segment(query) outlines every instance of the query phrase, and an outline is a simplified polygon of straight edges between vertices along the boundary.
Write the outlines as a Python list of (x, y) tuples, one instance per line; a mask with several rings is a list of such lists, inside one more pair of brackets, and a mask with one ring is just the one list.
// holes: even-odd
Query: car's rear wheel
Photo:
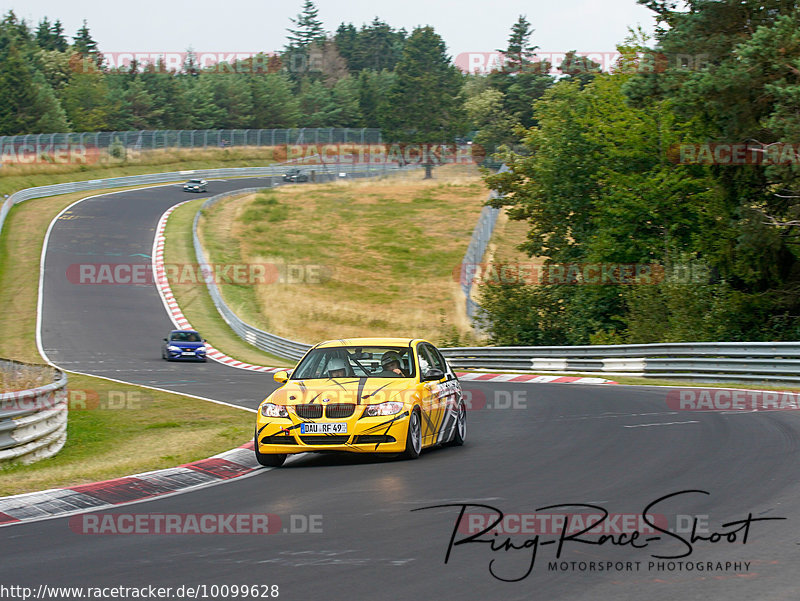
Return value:
[(405, 450), (401, 456), (406, 459), (416, 459), (420, 454), (422, 445), (421, 420), (419, 409), (415, 408), (412, 412), (409, 418)]
[(274, 467), (276, 468), (282, 466), (288, 456), (285, 454), (263, 454), (259, 452), (257, 432), (254, 437), (254, 449), (257, 462), (261, 465), (267, 467)]
[(452, 440), (447, 445), (460, 446), (464, 444), (466, 436), (466, 411), (465, 404), (461, 400), (458, 407), (456, 419), (455, 429)]

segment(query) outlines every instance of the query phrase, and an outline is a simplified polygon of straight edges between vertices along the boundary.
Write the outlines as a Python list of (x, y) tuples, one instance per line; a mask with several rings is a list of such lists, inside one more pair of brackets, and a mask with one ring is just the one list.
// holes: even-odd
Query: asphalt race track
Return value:
[[(495, 384), (463, 383), (472, 400), (466, 446), (427, 451), (416, 462), (343, 455), (301, 455), (280, 468), (198, 491), (117, 508), (104, 514), (276, 514), (280, 522), (274, 534), (83, 534), (68, 517), (0, 528), (0, 584), (37, 587), (41, 584), (84, 587), (149, 586), (173, 587), (205, 585), (279, 585), (280, 600), (334, 600), (651, 599), (798, 599), (800, 421), (796, 412), (676, 412), (666, 405), (667, 388), (555, 384)], [(66, 369), (207, 397), (252, 408), (275, 386), (270, 376), (215, 364), (166, 363), (159, 358), (159, 342), (171, 325), (154, 286), (73, 285), (65, 275), (71, 263), (148, 262), (158, 217), (170, 206), (188, 198), (176, 185), (105, 195), (77, 205), (54, 226), (47, 249), (41, 342), (50, 360)], [(507, 534), (453, 547), (446, 565), (448, 546), (480, 530), (453, 529), (462, 503), (482, 504), (489, 508), (467, 508), (466, 514), (490, 513), (493, 507), (507, 514), (598, 513), (600, 506), (613, 515), (639, 516), (653, 500), (691, 490), (660, 502), (650, 511), (671, 534), (650, 530), (637, 539), (630, 531), (600, 545), (565, 539), (556, 563), (559, 529), (514, 531), (510, 520)], [(257, 185), (249, 181), (211, 182), (209, 195), (229, 189)], [(700, 520), (697, 533), (707, 538), (688, 543), (693, 516)], [(592, 504), (594, 508), (539, 509), (562, 504)], [(208, 598), (227, 598), (219, 589), (206, 588)], [(508, 534), (515, 547), (502, 544)]]

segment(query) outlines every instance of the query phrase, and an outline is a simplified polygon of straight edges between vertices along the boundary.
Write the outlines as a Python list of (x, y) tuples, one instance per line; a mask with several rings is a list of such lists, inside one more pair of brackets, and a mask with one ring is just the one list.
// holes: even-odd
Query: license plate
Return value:
[(187, 356), (193, 356), (197, 353), (189, 351), (185, 351), (180, 354)]
[(301, 423), (301, 434), (347, 434), (347, 422), (339, 422), (337, 423)]

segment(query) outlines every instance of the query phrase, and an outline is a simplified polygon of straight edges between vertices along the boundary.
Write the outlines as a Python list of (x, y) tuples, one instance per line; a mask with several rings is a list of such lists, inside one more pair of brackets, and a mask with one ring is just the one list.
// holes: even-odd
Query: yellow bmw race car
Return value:
[(459, 381), (439, 351), (429, 342), (419, 339), (383, 338), (362, 338), (322, 342), (311, 348), (291, 372), (281, 371), (274, 375), (275, 380), (283, 385), (262, 402), (258, 410), (254, 441), (255, 456), (261, 465), (275, 467), (282, 465), (289, 453), (333, 451), (399, 454), (410, 459), (417, 458), (423, 448), (439, 444), (463, 445), (466, 434), (466, 412)]

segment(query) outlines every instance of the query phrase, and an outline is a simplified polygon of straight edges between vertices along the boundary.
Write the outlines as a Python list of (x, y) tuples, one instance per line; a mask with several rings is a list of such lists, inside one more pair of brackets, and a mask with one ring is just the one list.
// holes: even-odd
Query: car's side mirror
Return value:
[(439, 380), (444, 378), (444, 373), (442, 370), (435, 368), (431, 368), (424, 374), (423, 381), (430, 381)]
[(168, 339), (167, 338), (163, 338), (163, 342), (168, 342)]
[(284, 384), (289, 379), (289, 375), (287, 371), (282, 370), (275, 373), (273, 377), (275, 382), (280, 384)]

